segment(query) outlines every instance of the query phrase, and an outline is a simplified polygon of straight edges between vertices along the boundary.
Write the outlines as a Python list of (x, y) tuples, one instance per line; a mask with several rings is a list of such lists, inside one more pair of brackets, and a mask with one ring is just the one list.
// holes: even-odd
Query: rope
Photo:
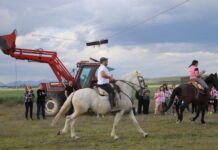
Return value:
[(172, 10), (185, 4), (190, 1), (192, 0), (186, 0), (173, 6), (169, 8), (159, 12), (156, 14), (150, 17), (146, 18), (146, 19), (141, 21), (137, 23), (132, 25), (132, 26), (125, 28), (119, 31), (112, 34), (113, 35), (111, 35), (107, 37), (110, 38), (117, 36), (119, 34), (121, 34), (128, 31), (129, 29), (133, 28), (142, 24), (144, 24), (156, 18), (161, 15), (166, 13)]
[(15, 65), (14, 63), (15, 67), (15, 86), (17, 94), (18, 95), (19, 94), (18, 90), (17, 81), (18, 76), (17, 69), (17, 59), (15, 59)]

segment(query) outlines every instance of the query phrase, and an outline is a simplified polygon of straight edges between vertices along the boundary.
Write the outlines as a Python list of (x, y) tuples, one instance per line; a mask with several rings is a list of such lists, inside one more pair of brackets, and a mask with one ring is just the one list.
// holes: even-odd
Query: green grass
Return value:
[(122, 119), (118, 127), (117, 133), (121, 138), (115, 142), (110, 136), (110, 133), (114, 116), (106, 116), (98, 119), (94, 116), (83, 116), (78, 119), (77, 127), (76, 129), (77, 133), (81, 138), (76, 141), (71, 140), (69, 133), (65, 135), (57, 136), (56, 134), (59, 129), (63, 127), (64, 123), (64, 118), (54, 128), (50, 127), (52, 117), (45, 120), (24, 120), (24, 109), (23, 105), (16, 105), (9, 107), (1, 103), (0, 108), (0, 150), (54, 150), (66, 150), (70, 149), (89, 150), (108, 150), (112, 149), (121, 150), (166, 150), (218, 150), (218, 145), (217, 141), (218, 137), (218, 114), (214, 115), (206, 116), (207, 125), (200, 125), (199, 120), (195, 123), (190, 123), (189, 118), (191, 115), (186, 112), (184, 122), (181, 124), (175, 124), (176, 118), (170, 115), (162, 116), (155, 116), (151, 114), (147, 116), (141, 115), (136, 117), (140, 124), (145, 131), (149, 133), (149, 138), (143, 138), (137, 131), (127, 116)]
[[(24, 88), (17, 88), (19, 89), (11, 88), (0, 88), (0, 104), (4, 103), (9, 104), (22, 104), (24, 101)], [(149, 85), (149, 88), (151, 92), (151, 97), (153, 100), (153, 97), (155, 90), (160, 86), (158, 85)], [(33, 89), (35, 94), (36, 96), (36, 89)]]
[(0, 88), (0, 103), (14, 104), (19, 103), (23, 103), (24, 101), (24, 89), (22, 88), (15, 89), (11, 88)]
[[(58, 136), (56, 134), (59, 129), (63, 127), (64, 123), (64, 118), (54, 128), (50, 127), (51, 119), (53, 118), (47, 118), (47, 120), (36, 120), (35, 117), (36, 106), (34, 103), (34, 121), (24, 119), (24, 106), (16, 103), (23, 103), (23, 89), (0, 89), (0, 99), (2, 104), (0, 104), (0, 150), (27, 150), (66, 150), (70, 149), (91, 150), (110, 150), (108, 149), (127, 150), (160, 150), (164, 149), (169, 150), (206, 150), (204, 149), (213, 150), (218, 149), (218, 145), (217, 141), (218, 135), (218, 114), (214, 115), (206, 116), (207, 125), (201, 125), (199, 120), (195, 123), (191, 123), (188, 119), (192, 116), (186, 112), (184, 122), (181, 124), (176, 124), (176, 119), (173, 115), (159, 116), (153, 116), (153, 111), (154, 101), (151, 101), (150, 115), (146, 116), (142, 115), (137, 116), (138, 121), (144, 130), (149, 133), (149, 138), (143, 138), (137, 131), (127, 116), (122, 119), (118, 127), (117, 133), (121, 138), (115, 142), (110, 136), (110, 133), (113, 121), (113, 116), (106, 116), (103, 118), (98, 119), (94, 116), (82, 116), (78, 121), (76, 131), (81, 138), (76, 141), (72, 141), (69, 134)], [(157, 85), (152, 85), (148, 87), (151, 91), (152, 96), (154, 92), (159, 86)], [(14, 105), (7, 105), (12, 104)]]
[[(2, 104), (2, 103), (11, 105), (16, 104), (20, 104), (24, 103), (24, 88), (0, 88), (0, 104)], [(33, 88), (33, 90), (36, 97), (36, 88)]]

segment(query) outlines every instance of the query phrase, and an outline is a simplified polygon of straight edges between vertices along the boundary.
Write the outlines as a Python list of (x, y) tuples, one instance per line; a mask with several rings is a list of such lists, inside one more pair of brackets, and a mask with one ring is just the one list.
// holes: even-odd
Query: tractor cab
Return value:
[[(77, 74), (75, 78), (75, 82), (76, 82), (77, 89), (86, 88), (92, 88), (97, 82), (97, 72), (99, 65), (100, 67), (100, 62), (95, 59), (91, 58), (89, 59), (92, 61), (81, 61), (77, 63), (77, 66), (78, 70)], [(109, 67), (107, 68), (111, 71), (115, 70), (113, 68)]]
[(82, 61), (80, 61), (77, 65), (78, 69), (77, 74), (75, 78), (75, 80), (77, 88), (78, 89), (91, 87), (92, 88), (97, 81), (96, 72), (100, 64), (99, 62)]

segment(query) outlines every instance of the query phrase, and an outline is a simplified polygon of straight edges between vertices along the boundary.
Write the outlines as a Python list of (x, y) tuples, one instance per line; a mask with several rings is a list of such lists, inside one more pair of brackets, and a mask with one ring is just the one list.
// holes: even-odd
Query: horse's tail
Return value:
[(68, 110), (69, 112), (69, 108), (70, 110), (72, 100), (74, 93), (72, 93), (66, 100), (57, 114), (52, 121), (51, 126), (53, 126), (59, 121), (61, 117), (65, 115)]
[(168, 106), (166, 107), (164, 111), (165, 111), (165, 112), (169, 110), (169, 109), (172, 105), (174, 101), (176, 96), (180, 95), (182, 91), (181, 87), (176, 87), (173, 91), (171, 96), (170, 99)]

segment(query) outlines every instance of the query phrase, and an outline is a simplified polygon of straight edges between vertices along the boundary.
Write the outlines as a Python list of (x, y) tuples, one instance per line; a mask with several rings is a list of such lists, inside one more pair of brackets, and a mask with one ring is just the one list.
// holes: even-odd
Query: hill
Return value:
[(161, 84), (165, 83), (174, 84), (172, 83), (176, 84), (179, 84), (186, 81), (187, 77), (185, 76), (173, 76), (171, 77), (161, 77), (157, 78), (145, 79), (145, 82), (148, 84)]
[[(28, 80), (30, 81), (16, 81), (10, 82), (6, 84), (2, 83), (3, 85), (2, 86), (13, 87), (18, 86), (18, 87), (27, 85), (32, 86), (34, 87), (39, 85), (40, 83), (45, 82), (43, 83), (53, 82), (49, 80), (44, 80), (34, 81)], [(0, 85), (1, 86), (1, 83)]]

